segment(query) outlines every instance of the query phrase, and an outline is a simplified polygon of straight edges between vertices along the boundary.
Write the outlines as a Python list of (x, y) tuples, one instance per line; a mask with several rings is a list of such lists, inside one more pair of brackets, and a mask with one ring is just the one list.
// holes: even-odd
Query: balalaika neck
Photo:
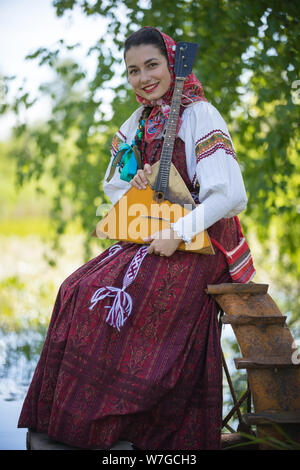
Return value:
[(184, 78), (176, 77), (174, 89), (168, 121), (163, 145), (160, 160), (159, 170), (155, 184), (154, 191), (154, 199), (158, 202), (162, 202), (165, 198), (169, 183), (169, 179), (170, 169), (176, 133), (180, 109), (181, 99), (184, 82)]

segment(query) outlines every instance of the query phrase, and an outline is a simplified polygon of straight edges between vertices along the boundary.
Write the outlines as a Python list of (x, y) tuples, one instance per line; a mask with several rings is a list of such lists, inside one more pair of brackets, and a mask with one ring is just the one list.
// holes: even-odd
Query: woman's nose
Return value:
[(141, 69), (140, 78), (140, 82), (143, 84), (145, 84), (149, 82), (149, 78), (150, 78), (148, 73), (146, 72), (148, 71), (142, 70)]

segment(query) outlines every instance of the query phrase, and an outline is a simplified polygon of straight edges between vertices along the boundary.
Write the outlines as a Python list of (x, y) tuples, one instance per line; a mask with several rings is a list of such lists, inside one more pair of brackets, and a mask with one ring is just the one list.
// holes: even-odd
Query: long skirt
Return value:
[[(146, 254), (140, 263), (137, 275), (123, 290), (132, 303), (131, 312), (122, 327), (113, 327), (108, 318), (110, 309), (114, 301), (113, 288), (121, 290), (132, 261), (141, 248), (139, 244), (120, 242), (79, 268), (63, 282), (58, 292), (45, 342), (20, 415), (18, 427), (25, 427), (46, 433), (55, 440), (84, 449), (110, 449), (117, 440), (127, 440), (142, 450), (171, 449), (179, 450), (220, 449), (222, 411), (222, 376), (221, 353), (216, 303), (205, 291), (207, 284), (231, 282), (224, 255), (218, 250), (214, 256), (176, 251), (171, 257), (160, 257), (154, 254)], [(230, 249), (237, 243), (238, 235), (233, 219), (222, 219), (209, 230), (210, 234)], [(95, 297), (95, 293), (104, 291), (109, 286), (111, 295)]]

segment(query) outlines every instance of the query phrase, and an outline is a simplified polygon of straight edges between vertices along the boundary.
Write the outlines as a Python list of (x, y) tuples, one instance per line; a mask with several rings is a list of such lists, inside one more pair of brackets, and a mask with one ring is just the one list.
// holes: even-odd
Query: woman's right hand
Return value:
[(151, 167), (149, 164), (145, 164), (144, 167), (144, 169), (139, 169), (136, 174), (132, 179), (130, 182), (130, 184), (138, 189), (146, 189), (146, 186), (148, 183), (145, 173), (151, 174)]

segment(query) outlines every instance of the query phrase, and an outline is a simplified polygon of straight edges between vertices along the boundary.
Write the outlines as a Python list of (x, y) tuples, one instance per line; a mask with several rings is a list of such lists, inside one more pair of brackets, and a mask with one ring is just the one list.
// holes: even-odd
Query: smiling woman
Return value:
[[(120, 241), (78, 269), (63, 282), (58, 293), (44, 346), (20, 415), (19, 426), (47, 433), (50, 438), (79, 448), (109, 449), (119, 440), (128, 440), (142, 450), (183, 450), (220, 449), (222, 414), (222, 374), (220, 341), (215, 300), (206, 293), (207, 284), (232, 282), (226, 258), (221, 250), (216, 250), (214, 256), (178, 250), (180, 242), (189, 245), (195, 233), (205, 230), (226, 250), (234, 250), (240, 243), (240, 231), (236, 215), (245, 209), (247, 200), (242, 177), (226, 124), (216, 109), (205, 98), (201, 84), (191, 72), (184, 81), (178, 103), (180, 109), (172, 157), (172, 161), (195, 203), (196, 230), (188, 214), (167, 229), (168, 237), (152, 234), (144, 245)], [(154, 28), (144, 27), (125, 42), (125, 61), (129, 80), (140, 106), (119, 129), (112, 142), (111, 157), (103, 185), (106, 194), (114, 205), (133, 185), (141, 189), (146, 182), (145, 173), (160, 159), (176, 81), (174, 72), (176, 41)], [(122, 153), (138, 159), (140, 166), (130, 179), (121, 176), (128, 160), (120, 160), (117, 168), (116, 157)], [(254, 273), (250, 255), (241, 282), (247, 282)]]
[(137, 94), (146, 99), (158, 99), (168, 91), (171, 81), (171, 77), (166, 57), (152, 44), (146, 45), (132, 46), (126, 53), (126, 61), (129, 83)]

